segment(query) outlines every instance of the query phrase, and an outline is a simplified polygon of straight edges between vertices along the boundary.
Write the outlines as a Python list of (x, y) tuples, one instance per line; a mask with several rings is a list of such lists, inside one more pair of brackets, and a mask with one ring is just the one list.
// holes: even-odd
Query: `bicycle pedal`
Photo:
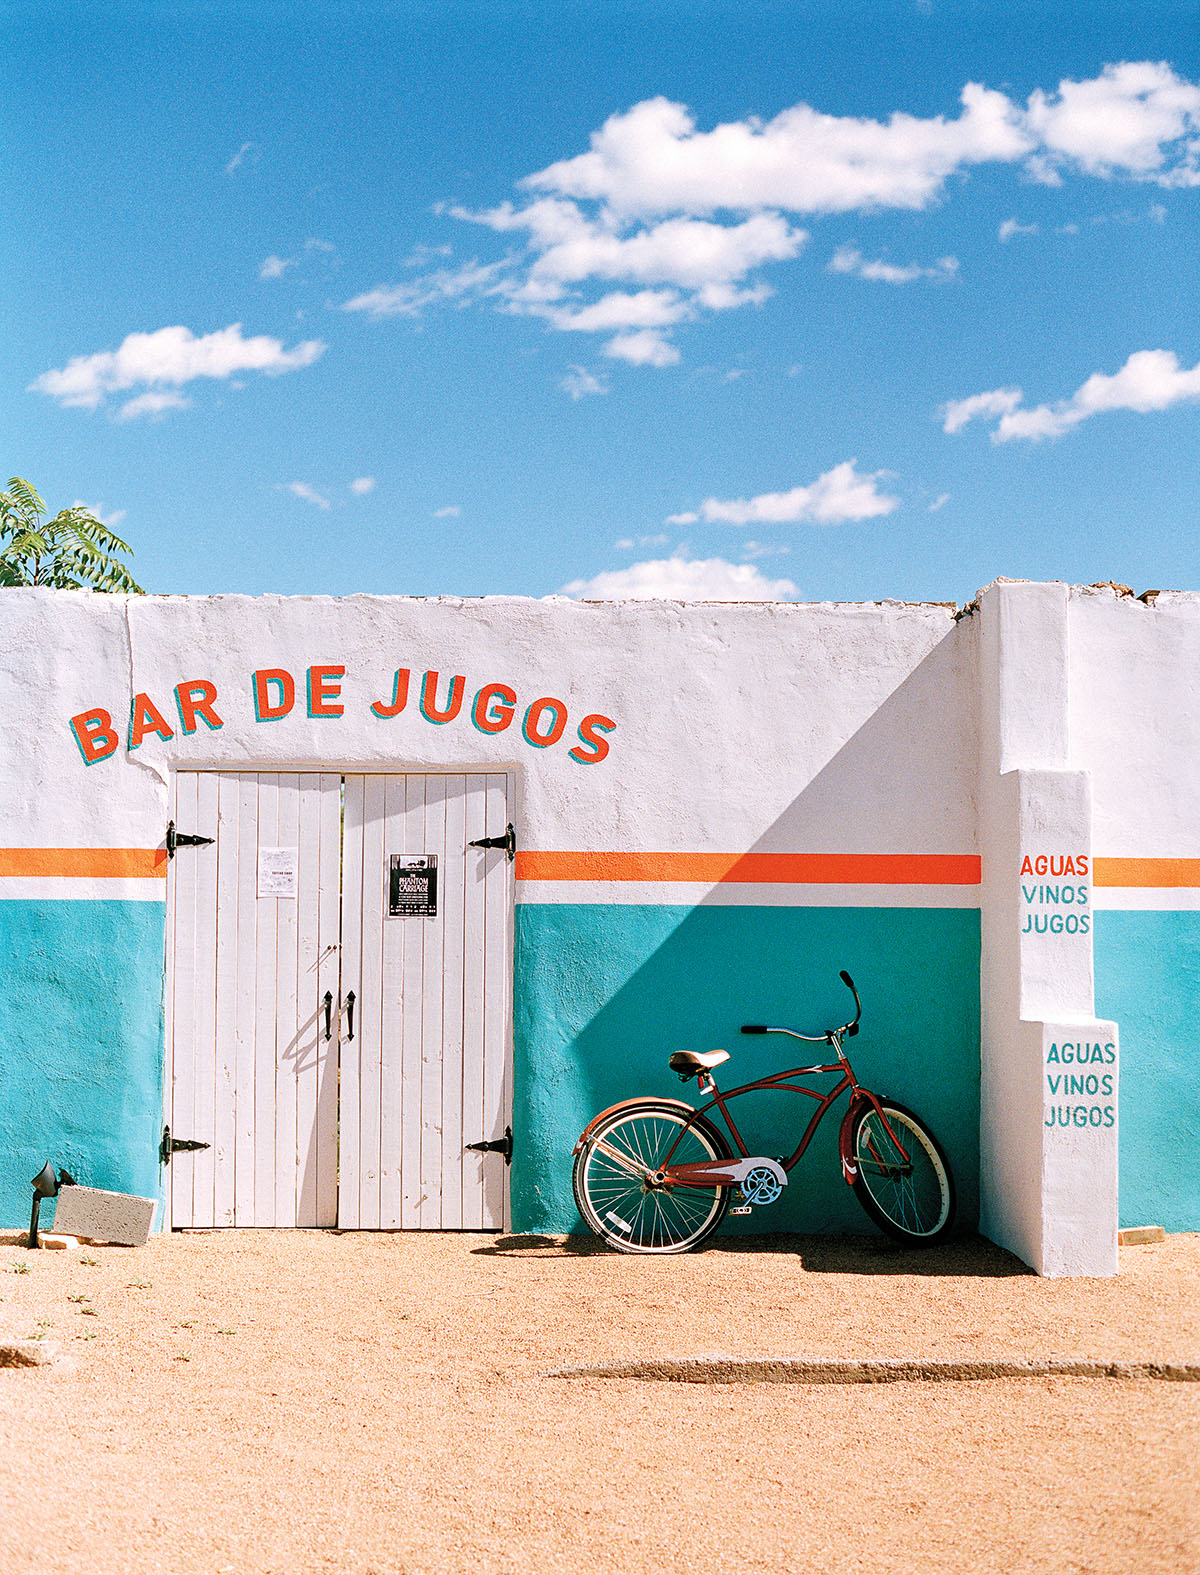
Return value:
[(730, 1208), (729, 1213), (734, 1216), (749, 1216), (752, 1212), (752, 1206), (747, 1203), (742, 1205), (734, 1206)]

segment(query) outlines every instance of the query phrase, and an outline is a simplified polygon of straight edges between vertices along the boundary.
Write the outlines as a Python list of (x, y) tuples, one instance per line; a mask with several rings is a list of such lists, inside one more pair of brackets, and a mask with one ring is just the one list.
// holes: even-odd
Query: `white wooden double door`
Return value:
[[(180, 845), (168, 867), (166, 1120), (173, 1138), (207, 1143), (207, 1149), (176, 1151), (166, 1172), (173, 1227), (268, 1226), (507, 1230), (507, 1169), (501, 1154), (466, 1151), (471, 1141), (500, 1139), (511, 1119), (512, 866), (504, 851), (470, 848), (473, 840), (502, 834), (512, 817), (512, 783), (508, 775), (265, 774), (180, 771), (174, 779), (171, 816), (179, 832), (213, 838), (211, 846)], [(437, 858), (436, 915), (388, 916), (390, 856)]]

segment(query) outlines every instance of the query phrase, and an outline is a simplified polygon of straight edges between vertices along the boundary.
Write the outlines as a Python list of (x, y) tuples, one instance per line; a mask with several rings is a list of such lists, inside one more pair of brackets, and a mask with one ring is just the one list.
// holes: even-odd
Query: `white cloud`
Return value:
[(434, 513), (434, 518), (442, 518), (459, 517), (461, 514), (461, 507), (457, 505), (449, 505), (437, 509)]
[(1181, 368), (1175, 353), (1159, 350), (1135, 351), (1115, 374), (1093, 373), (1069, 399), (1027, 410), (1015, 409), (1002, 417), (992, 439), (998, 443), (1018, 438), (1036, 440), (1059, 436), (1094, 415), (1124, 409), (1140, 413), (1161, 412), (1178, 403), (1200, 398), (1200, 362), (1190, 369)]
[(270, 254), (260, 266), (259, 275), (260, 280), (273, 280), (282, 276), (288, 268), (295, 266), (295, 259), (282, 258), (274, 254)]
[(943, 418), (943, 430), (947, 433), (957, 433), (969, 422), (977, 418), (1004, 415), (1016, 408), (1024, 397), (1020, 389), (1007, 388), (988, 391), (959, 400), (947, 402), (939, 412)]
[(103, 524), (114, 530), (127, 516), (127, 509), (116, 509), (104, 514), (102, 504), (91, 504), (79, 499), (75, 499), (71, 507), (85, 509)]
[(319, 237), (310, 237), (305, 242), (305, 250), (309, 252), (319, 252), (327, 254), (335, 254), (337, 250), (335, 244)]
[(635, 365), (646, 365), (662, 367), (677, 363), (681, 358), (677, 348), (652, 329), (644, 329), (640, 331), (618, 334), (604, 346), (604, 354), (610, 357), (623, 360)]
[(300, 481), (285, 484), (284, 489), (297, 498), (313, 504), (323, 510), (327, 510), (331, 507), (330, 500), (307, 483)]
[(688, 313), (675, 292), (645, 290), (634, 294), (618, 292), (609, 293), (590, 305), (579, 309), (550, 309), (544, 313), (555, 328), (568, 331), (603, 332), (621, 329), (659, 328), (673, 324)]
[(577, 401), (589, 395), (605, 395), (610, 391), (609, 384), (580, 366), (571, 366), (559, 383), (559, 387), (570, 395), (573, 400)]
[(1192, 368), (1181, 367), (1175, 353), (1162, 350), (1135, 351), (1115, 374), (1094, 373), (1066, 400), (1023, 409), (1021, 390), (997, 390), (943, 406), (944, 431), (955, 432), (976, 416), (999, 416), (991, 441), (999, 443), (1019, 439), (1035, 441), (1060, 436), (1094, 415), (1123, 409), (1140, 413), (1160, 412), (1182, 402), (1200, 399), (1200, 361)]
[(349, 485), (349, 489), (355, 496), (362, 496), (368, 494), (375, 488), (376, 478), (369, 476), (352, 479)]
[(498, 275), (506, 265), (502, 263), (483, 265), (473, 261), (455, 270), (440, 269), (402, 285), (377, 287), (343, 303), (342, 311), (365, 311), (376, 319), (393, 316), (418, 316), (430, 306), (452, 304), (465, 305), (485, 294), (493, 293)]
[[(785, 492), (767, 493), (748, 499), (723, 500), (708, 498), (700, 506), (700, 515), (705, 521), (744, 525), (754, 523), (791, 523), (805, 521), (820, 524), (832, 524), (887, 515), (899, 507), (900, 498), (878, 492), (877, 482), (887, 473), (881, 471), (864, 475), (856, 472), (854, 459), (833, 467), (808, 486), (798, 486)], [(675, 523), (684, 523), (683, 517), (675, 516)]]
[(190, 408), (191, 401), (185, 396), (173, 391), (161, 391), (157, 392), (146, 392), (127, 401), (121, 405), (117, 413), (116, 420), (124, 422), (144, 417), (160, 419), (170, 410)]
[(928, 505), (928, 512), (938, 512), (949, 500), (951, 495), (948, 493), (942, 493)]
[[(108, 393), (126, 390), (139, 384), (179, 386), (201, 377), (224, 379), (240, 371), (257, 370), (274, 376), (313, 364), (327, 348), (321, 341), (306, 341), (287, 351), (279, 340), (265, 336), (242, 337), (241, 324), (237, 323), (199, 338), (184, 326), (165, 327), (152, 333), (131, 333), (116, 350), (71, 358), (65, 368), (45, 372), (29, 386), (31, 390), (49, 394), (65, 406), (97, 407)], [(123, 416), (179, 408), (183, 402), (176, 394), (158, 394), (134, 399), (124, 407)]]
[(768, 601), (789, 599), (796, 595), (797, 586), (788, 579), (768, 580), (751, 564), (735, 564), (721, 558), (694, 560), (677, 553), (670, 558), (641, 562), (622, 570), (602, 572), (589, 580), (574, 580), (562, 588), (566, 595), (594, 600), (653, 599), (657, 598), (704, 601)]
[(1038, 226), (1035, 222), (1027, 225), (1021, 224), (1014, 216), (1000, 223), (997, 234), (1000, 242), (1005, 243), (1014, 236), (1021, 235), (1034, 235), (1038, 233)]
[(932, 266), (911, 265), (899, 266), (880, 261), (867, 261), (854, 246), (844, 245), (835, 252), (828, 266), (830, 272), (853, 274), (865, 280), (901, 284), (924, 278), (945, 281), (956, 277), (959, 266), (958, 260), (951, 256), (942, 257)]
[(693, 511), (684, 511), (666, 517), (665, 523), (675, 525), (689, 525), (698, 522), (700, 515)]
[(787, 544), (765, 544), (752, 539), (743, 543), (742, 550), (743, 557), (752, 560), (757, 560), (765, 557), (791, 554), (791, 546)]
[(1200, 86), (1178, 76), (1166, 63), (1143, 61), (1106, 65), (1099, 77), (1083, 81), (1062, 80), (1055, 95), (1036, 90), (1029, 100), (1024, 122), (1043, 147), (1044, 169), (1051, 172), (1070, 162), (1093, 176), (1110, 177), (1115, 174), (1153, 180), (1165, 186), (1200, 185)]
[(225, 167), (225, 174), (232, 174), (245, 163), (248, 159), (252, 162), (257, 162), (257, 145), (252, 142), (244, 142), (239, 149), (231, 158)]
[(886, 122), (826, 115), (801, 102), (766, 123), (753, 119), (720, 125), (709, 132), (699, 131), (687, 107), (659, 96), (611, 118), (591, 137), (591, 151), (553, 164), (522, 182), (528, 189), (603, 203), (616, 214), (644, 216), (680, 212), (689, 214), (770, 209), (812, 214), (888, 207), (923, 208), (935, 198), (950, 175), (965, 165), (993, 160), (1014, 161), (1032, 149), (1032, 137), (1022, 125), (1020, 111), (1003, 94), (969, 83), (961, 94), (962, 112), (956, 119), (921, 119), (897, 111)]

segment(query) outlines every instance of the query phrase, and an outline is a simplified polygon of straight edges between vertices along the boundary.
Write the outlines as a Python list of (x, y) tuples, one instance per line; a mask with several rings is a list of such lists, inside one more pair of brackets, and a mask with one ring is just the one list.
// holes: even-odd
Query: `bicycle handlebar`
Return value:
[(818, 1036), (809, 1036), (800, 1034), (793, 1030), (760, 1024), (743, 1024), (740, 1031), (744, 1034), (784, 1033), (797, 1038), (817, 1042), (827, 1041), (837, 1034), (846, 1034), (852, 1036), (857, 1033), (857, 1027), (862, 1011), (861, 1001), (851, 975), (845, 970), (841, 970), (839, 976), (842, 981), (852, 992), (856, 1006), (856, 1012), (854, 1018), (839, 1028), (827, 1030), (825, 1034)]

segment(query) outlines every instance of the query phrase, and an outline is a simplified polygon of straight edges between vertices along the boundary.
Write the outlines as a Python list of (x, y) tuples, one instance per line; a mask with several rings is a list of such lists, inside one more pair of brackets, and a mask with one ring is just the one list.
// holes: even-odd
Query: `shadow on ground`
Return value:
[[(1033, 1271), (1014, 1256), (978, 1235), (962, 1236), (930, 1248), (909, 1248), (883, 1237), (865, 1236), (830, 1237), (795, 1234), (770, 1234), (722, 1238), (708, 1243), (701, 1251), (705, 1254), (762, 1254), (799, 1259), (805, 1271), (827, 1274), (900, 1274), (909, 1276), (982, 1278), (1005, 1278), (1033, 1275)], [(615, 1255), (609, 1248), (589, 1235), (530, 1235), (500, 1236), (487, 1245), (471, 1249), (473, 1255), (489, 1257), (520, 1257), (532, 1254), (542, 1258)]]

